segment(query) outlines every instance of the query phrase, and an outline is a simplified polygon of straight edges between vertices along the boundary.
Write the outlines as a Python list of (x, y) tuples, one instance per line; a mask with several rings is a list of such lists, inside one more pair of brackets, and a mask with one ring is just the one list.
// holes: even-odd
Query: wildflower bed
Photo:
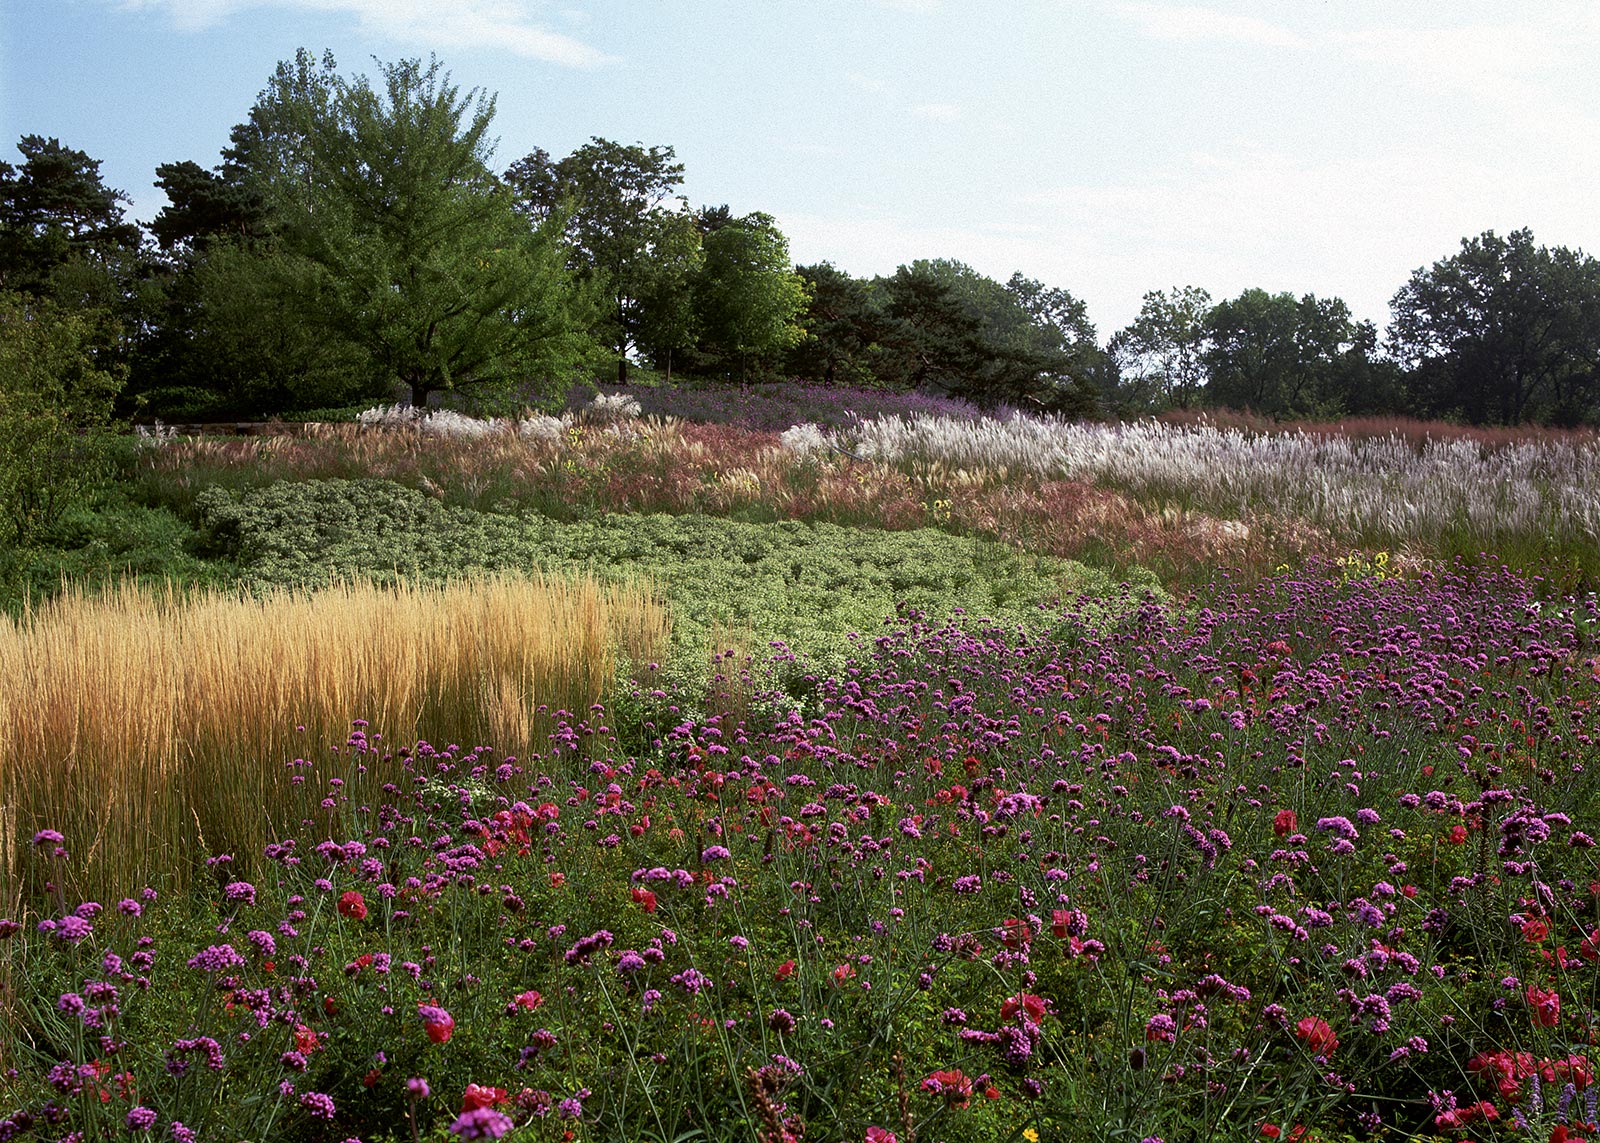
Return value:
[(1594, 852), (1595, 599), (1551, 603), (1513, 571), (1458, 567), (1400, 576), (1319, 563), (1174, 607), (1152, 597), (1062, 612), (1046, 625), (934, 624), (908, 613), (871, 637), (799, 707), (745, 718), (694, 716), (646, 682), (614, 709), (568, 712), (541, 748), (516, 759), (458, 745), (391, 743), (360, 722), (338, 750), (290, 761), (304, 805), (263, 853), (212, 854), (198, 894), (128, 885), (125, 899), (80, 902), (71, 890), (87, 839), (40, 830), (13, 847), (47, 890), (2, 921), (4, 1138), (397, 1139), (413, 1138), (946, 1140), (1568, 1138), (1590, 1133), (1600, 874)]

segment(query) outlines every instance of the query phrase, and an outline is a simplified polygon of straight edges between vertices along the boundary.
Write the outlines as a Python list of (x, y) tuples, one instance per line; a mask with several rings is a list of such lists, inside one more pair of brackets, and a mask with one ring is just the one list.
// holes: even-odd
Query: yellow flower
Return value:
[(1034, 1129), (1030, 1127), (1025, 1129), (1022, 1133), (1023, 1138), (1030, 1143), (1038, 1143), (1039, 1137), (1039, 1133)]

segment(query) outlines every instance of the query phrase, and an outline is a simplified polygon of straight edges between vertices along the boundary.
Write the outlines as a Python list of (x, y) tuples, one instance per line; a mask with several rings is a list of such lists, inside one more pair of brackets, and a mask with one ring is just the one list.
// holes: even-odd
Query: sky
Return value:
[(1600, 4), (1593, 0), (1218, 0), (336, 0), (0, 0), (0, 157), (16, 161), (15, 141), (26, 133), (53, 137), (102, 161), (103, 180), (130, 196), (129, 215), (148, 222), (166, 201), (152, 181), (158, 163), (189, 159), (210, 167), (275, 68), (301, 47), (332, 51), (344, 75), (374, 74), (375, 63), (436, 54), (460, 86), (495, 93), (499, 168), (540, 147), (559, 158), (593, 137), (675, 147), (689, 201), (775, 215), (798, 264), (825, 261), (863, 277), (921, 258), (954, 258), (1002, 281), (1017, 270), (1083, 299), (1103, 339), (1135, 317), (1146, 291), (1196, 284), (1220, 300), (1252, 287), (1345, 298), (1357, 316), (1386, 325), (1389, 300), (1415, 270), (1456, 253), (1463, 237), (1529, 226), (1538, 242), (1600, 252)]

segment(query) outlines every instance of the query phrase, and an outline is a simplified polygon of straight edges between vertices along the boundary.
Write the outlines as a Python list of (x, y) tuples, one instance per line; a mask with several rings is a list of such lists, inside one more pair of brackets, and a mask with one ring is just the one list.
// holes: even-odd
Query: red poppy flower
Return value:
[(959, 1069), (949, 1069), (932, 1072), (922, 1083), (921, 1087), (926, 1092), (943, 1097), (949, 1107), (956, 1108), (968, 1107), (973, 1090), (972, 1081)]
[(1019, 1013), (1023, 1013), (1028, 1021), (1035, 1024), (1041, 1023), (1047, 1013), (1048, 1003), (1045, 998), (1034, 994), (1023, 992), (1012, 996), (1003, 1002), (1001, 1012), (1001, 1019), (1009, 1021)]
[(454, 1024), (453, 1018), (447, 1010), (433, 1005), (418, 1005), (418, 1016), (423, 1020), (425, 1034), (432, 1043), (442, 1044), (448, 1042), (453, 1032)]
[(506, 1089), (469, 1083), (464, 1092), (460, 1111), (460, 1115), (472, 1110), (505, 1103), (509, 1097)]
[(1532, 1012), (1532, 1020), (1535, 1025), (1541, 1027), (1554, 1027), (1559, 1023), (1560, 1007), (1559, 993), (1553, 990), (1545, 990), (1530, 984), (1525, 995)]
[(1329, 1056), (1338, 1046), (1338, 1039), (1332, 1027), (1320, 1017), (1306, 1016), (1296, 1023), (1296, 1036), (1304, 1041), (1314, 1054), (1320, 1056)]
[(1030, 927), (1026, 920), (1015, 918), (1008, 918), (1001, 925), (1001, 943), (1008, 949), (1015, 951), (1026, 948), (1031, 942), (1032, 936)]

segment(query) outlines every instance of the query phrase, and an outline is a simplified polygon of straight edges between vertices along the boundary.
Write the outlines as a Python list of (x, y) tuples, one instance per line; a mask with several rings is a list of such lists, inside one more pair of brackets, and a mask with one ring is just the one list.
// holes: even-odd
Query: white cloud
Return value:
[(1304, 48), (1309, 41), (1295, 32), (1257, 17), (1227, 13), (1203, 6), (1156, 3), (1125, 3), (1118, 6), (1118, 12), (1136, 23), (1144, 34), (1153, 38), (1180, 42), (1207, 41), (1235, 42), (1275, 48)]
[(927, 103), (914, 106), (913, 111), (917, 116), (936, 122), (949, 123), (954, 122), (960, 118), (960, 106), (950, 103)]
[(238, 11), (263, 7), (354, 16), (364, 33), (389, 39), (419, 43), (431, 48), (498, 49), (529, 58), (582, 69), (609, 62), (613, 58), (570, 36), (551, 31), (530, 16), (528, 4), (517, 0), (123, 0), (124, 8), (162, 10), (182, 30), (195, 31), (214, 26)]

